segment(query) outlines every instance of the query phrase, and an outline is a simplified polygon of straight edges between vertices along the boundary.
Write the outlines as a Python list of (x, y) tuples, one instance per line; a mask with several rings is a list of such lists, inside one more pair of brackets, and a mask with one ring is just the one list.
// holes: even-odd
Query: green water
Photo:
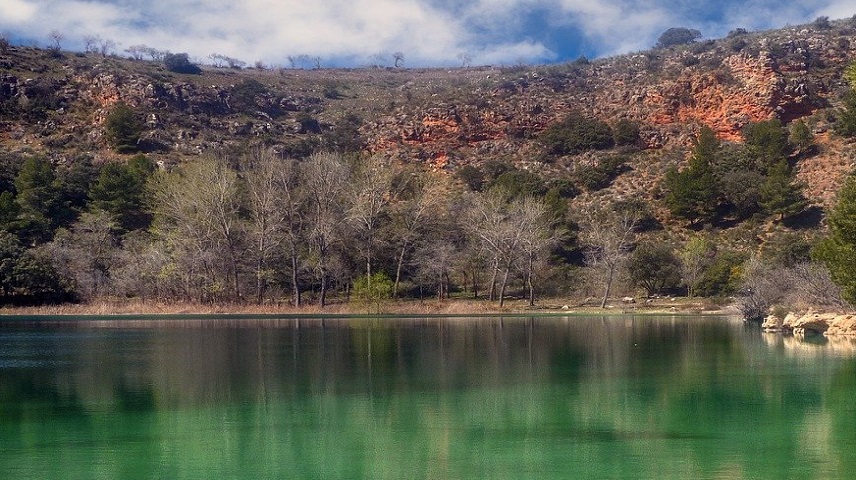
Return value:
[(117, 322), (0, 323), (0, 479), (258, 479), (262, 478), (481, 479), (637, 479), (844, 479), (856, 475), (856, 340), (806, 342), (763, 334), (732, 320), (709, 317), (555, 317), (551, 318), (387, 319), (268, 320)]

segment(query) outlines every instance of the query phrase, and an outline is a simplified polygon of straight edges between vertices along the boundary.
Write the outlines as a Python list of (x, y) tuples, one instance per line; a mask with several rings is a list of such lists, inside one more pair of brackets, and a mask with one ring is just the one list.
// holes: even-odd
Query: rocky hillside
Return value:
[(598, 162), (598, 155), (589, 152), (546, 159), (537, 135), (573, 111), (611, 123), (625, 118), (639, 124), (641, 150), (613, 183), (596, 195), (638, 195), (654, 199), (665, 169), (683, 161), (689, 143), (702, 125), (710, 126), (722, 140), (740, 141), (741, 130), (749, 123), (778, 117), (785, 123), (804, 117), (816, 136), (821, 152), (797, 166), (798, 176), (807, 183), (810, 202), (828, 208), (841, 178), (853, 168), (852, 148), (829, 135), (831, 112), (840, 104), (842, 70), (856, 55), (856, 23), (852, 19), (763, 32), (735, 31), (727, 38), (597, 60), (546, 66), (485, 67), (445, 70), (432, 69), (278, 70), (204, 67), (201, 74), (176, 74), (157, 62), (11, 46), (0, 52), (0, 149), (7, 152), (45, 153), (61, 164), (87, 154), (97, 163), (118, 157), (105, 139), (105, 118), (115, 103), (126, 102), (145, 123), (139, 148), (166, 166), (209, 151), (260, 142), (297, 157), (324, 148), (354, 149), (453, 172), (463, 165), (479, 165), (495, 159), (550, 176), (568, 175), (580, 166)]

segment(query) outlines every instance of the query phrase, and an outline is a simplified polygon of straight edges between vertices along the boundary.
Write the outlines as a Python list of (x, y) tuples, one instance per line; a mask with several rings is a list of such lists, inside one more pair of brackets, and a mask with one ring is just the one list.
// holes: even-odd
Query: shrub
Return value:
[(595, 150), (611, 148), (614, 144), (613, 133), (609, 125), (599, 120), (576, 113), (570, 115), (560, 122), (550, 126), (540, 135), (540, 141), (548, 154), (557, 155), (577, 154), (589, 150)]
[(190, 61), (187, 53), (176, 53), (178, 54), (166, 53), (163, 58), (163, 63), (168, 70), (178, 73), (195, 74), (201, 73), (201, 69)]
[(736, 294), (743, 280), (743, 265), (747, 259), (745, 253), (731, 252), (718, 252), (713, 261), (704, 272), (697, 288), (697, 293), (703, 296), (726, 296)]
[(369, 311), (369, 313), (380, 313), (385, 302), (391, 298), (393, 289), (393, 283), (389, 276), (382, 272), (369, 276), (362, 276), (355, 280), (353, 285), (352, 298), (356, 303), (365, 306)]
[(627, 119), (619, 119), (613, 127), (613, 138), (615, 145), (621, 146), (630, 145), (635, 145), (638, 143), (640, 136), (640, 128), (637, 122)]
[(589, 191), (596, 191), (607, 187), (622, 172), (628, 159), (623, 155), (613, 155), (600, 160), (597, 164), (593, 166), (580, 168), (576, 174), (578, 180), (585, 189)]

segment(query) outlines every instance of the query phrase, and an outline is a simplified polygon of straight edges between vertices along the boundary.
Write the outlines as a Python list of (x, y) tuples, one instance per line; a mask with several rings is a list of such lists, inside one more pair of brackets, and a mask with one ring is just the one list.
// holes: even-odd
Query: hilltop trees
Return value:
[(656, 46), (658, 48), (666, 48), (672, 46), (689, 44), (701, 37), (701, 32), (695, 29), (691, 29), (684, 27), (674, 27), (666, 30), (659, 36)]

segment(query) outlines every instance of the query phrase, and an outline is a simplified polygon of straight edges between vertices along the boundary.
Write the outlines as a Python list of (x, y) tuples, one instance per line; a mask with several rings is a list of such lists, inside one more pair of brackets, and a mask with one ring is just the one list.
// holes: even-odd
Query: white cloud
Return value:
[(7, 25), (16, 24), (28, 21), (35, 15), (37, 8), (30, 3), (24, 0), (4, 0), (0, 5), (0, 25)]
[(138, 43), (204, 58), (215, 52), (250, 61), (261, 60), (267, 63), (284, 63), (287, 55), (304, 54), (326, 58), (364, 59), (375, 53), (405, 52), (407, 66), (456, 64), (458, 53), (467, 52), (479, 63), (507, 63), (555, 59), (557, 54), (545, 46), (554, 27), (579, 34), (578, 40), (599, 55), (622, 53), (652, 46), (660, 32), (671, 26), (697, 27), (707, 36), (719, 36), (736, 27), (762, 29), (809, 21), (817, 16), (844, 17), (856, 13), (851, 0), (726, 0), (714, 3), (691, 0), (219, 0), (0, 0), (0, 29), (31, 40), (46, 41), (49, 32), (56, 29), (66, 36), (65, 46), (75, 47), (85, 35), (96, 34), (121, 42), (123, 48)]

